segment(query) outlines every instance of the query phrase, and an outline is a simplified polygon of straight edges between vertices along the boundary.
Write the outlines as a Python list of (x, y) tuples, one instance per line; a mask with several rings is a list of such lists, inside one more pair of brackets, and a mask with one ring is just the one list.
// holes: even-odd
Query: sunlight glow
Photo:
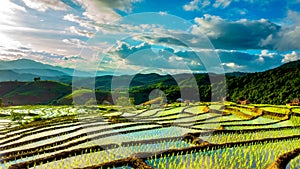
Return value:
[(2, 46), (8, 48), (16, 49), (17, 47), (21, 45), (19, 41), (14, 40), (9, 37), (7, 32), (10, 30), (11, 30), (11, 26), (15, 26), (16, 22), (15, 22), (17, 18), (16, 17), (16, 13), (17, 11), (26, 12), (26, 9), (14, 3), (9, 0), (1, 0), (0, 3), (0, 46)]

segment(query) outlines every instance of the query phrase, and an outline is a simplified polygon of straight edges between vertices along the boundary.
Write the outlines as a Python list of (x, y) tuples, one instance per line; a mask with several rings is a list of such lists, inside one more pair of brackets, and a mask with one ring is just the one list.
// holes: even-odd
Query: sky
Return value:
[(110, 74), (115, 73), (122, 74), (145, 73), (153, 72), (160, 73), (213, 72), (217, 73), (238, 71), (243, 72), (258, 72), (277, 67), (285, 63), (300, 59), (300, 0), (212, 0), (163, 0), (56, 0), (0, 0), (0, 60), (14, 60), (24, 58), (52, 65), (72, 68), (89, 71), (96, 71)]

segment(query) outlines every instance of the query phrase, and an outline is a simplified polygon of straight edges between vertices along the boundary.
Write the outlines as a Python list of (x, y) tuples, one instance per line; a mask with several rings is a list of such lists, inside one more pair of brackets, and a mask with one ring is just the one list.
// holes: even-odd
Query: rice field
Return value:
[[(300, 118), (299, 114), (300, 107), (294, 107), (290, 109), (284, 106), (261, 105), (239, 105), (215, 103), (211, 104), (194, 104), (189, 106), (135, 110), (129, 112), (119, 111), (117, 107), (79, 106), (26, 106), (4, 107), (0, 108), (0, 165), (2, 169), (25, 168), (49, 168), (53, 169), (70, 168), (170, 168), (194, 168), (198, 169), (215, 168), (266, 168), (276, 164), (276, 160), (284, 153), (288, 153), (300, 147)], [(286, 159), (286, 168), (292, 169), (300, 168), (299, 157), (297, 154), (294, 158)], [(208, 105), (209, 111), (207, 110), (205, 105)]]

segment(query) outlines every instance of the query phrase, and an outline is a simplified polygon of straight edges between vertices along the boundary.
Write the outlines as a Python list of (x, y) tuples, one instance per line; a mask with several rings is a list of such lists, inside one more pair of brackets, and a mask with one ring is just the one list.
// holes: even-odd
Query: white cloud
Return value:
[(90, 38), (92, 37), (94, 33), (87, 30), (82, 30), (74, 26), (72, 26), (66, 29), (66, 30), (71, 32), (72, 33), (76, 34), (80, 36), (84, 36)]
[(118, 9), (125, 12), (130, 13), (132, 10), (132, 3), (140, 2), (142, 0), (121, 0), (123, 1), (107, 0), (96, 1), (94, 0), (75, 0), (79, 3), (87, 10), (83, 14), (89, 18), (99, 23), (109, 23), (116, 20), (120, 18), (120, 15), (115, 12), (114, 9)]
[(21, 11), (26, 12), (26, 9), (25, 8), (14, 3), (9, 0), (1, 0), (0, 5), (0, 12), (3, 13), (11, 14), (15, 14), (16, 9), (17, 11)]
[[(108, 50), (111, 46), (110, 42), (96, 42), (91, 44), (87, 44), (86, 40), (94, 35), (96, 31), (104, 30), (109, 33), (120, 33), (119, 29), (119, 25), (108, 25), (107, 23), (112, 22), (121, 17), (114, 9), (118, 9), (126, 12), (130, 12), (132, 8), (132, 4), (140, 0), (110, 1), (112, 0), (69, 0), (82, 7), (78, 12), (73, 6), (68, 6), (61, 0), (15, 0), (19, 3), (14, 3), (9, 0), (0, 0), (0, 51), (1, 59), (10, 59), (12, 60), (22, 58), (32, 59), (41, 62), (45, 62), (61, 66), (65, 65), (74, 66), (72, 61), (74, 57), (80, 54), (81, 49), (86, 47), (97, 52), (102, 52)], [(96, 60), (86, 54), (83, 54), (87, 64)], [(27, 47), (30, 50), (22, 50)], [(126, 26), (123, 25), (125, 31)], [(135, 29), (141, 29), (137, 27)]]
[(198, 10), (198, 11), (202, 8), (204, 8), (210, 5), (212, 3), (208, 0), (193, 0), (187, 4), (184, 5), (183, 8), (185, 11), (193, 11)]
[(183, 8), (185, 11), (198, 11), (207, 7), (211, 5), (213, 6), (211, 7), (218, 8), (226, 8), (231, 4), (232, 0), (217, 0), (213, 3), (210, 2), (212, 1), (206, 0), (193, 0), (191, 1), (187, 4), (184, 5)]
[(64, 39), (62, 40), (64, 43), (76, 46), (78, 48), (82, 48), (86, 46), (87, 44), (87, 43), (78, 39), (74, 38), (70, 39)]
[(184, 58), (180, 57), (172, 55), (173, 56), (170, 56), (168, 61), (171, 62), (176, 62), (184, 60), (182, 59)]
[(204, 33), (208, 36), (212, 37), (216, 37), (220, 35), (220, 32), (218, 31), (216, 31), (217, 26), (223, 24), (227, 22), (221, 18), (222, 17), (210, 15), (208, 14), (204, 14), (204, 16), (200, 18), (198, 17), (195, 18), (194, 21), (197, 25), (194, 25), (193, 28), (192, 33), (197, 34)]
[(278, 55), (278, 53), (272, 52), (271, 52), (268, 50), (261, 50), (261, 53), (257, 55), (259, 56), (258, 61), (260, 62), (264, 62), (265, 60), (265, 58), (274, 58), (274, 56)]
[(201, 66), (201, 63), (198, 62), (194, 60), (192, 60), (190, 64), (193, 66)]
[(9, 0), (1, 0), (0, 5), (0, 24), (16, 25), (15, 21), (19, 19), (16, 17), (18, 12), (26, 13), (27, 12), (25, 8), (14, 3)]
[(50, 9), (55, 10), (67, 10), (67, 7), (69, 7), (60, 0), (22, 0), (28, 8), (34, 9), (41, 12), (44, 12)]
[(295, 51), (293, 51), (293, 52), (289, 54), (285, 54), (283, 60), (282, 58), (282, 63), (290, 62), (291, 61), (295, 61), (300, 59), (300, 57), (299, 53), (298, 53)]
[(165, 11), (160, 11), (159, 14), (162, 15), (166, 15), (169, 14)]
[(233, 62), (228, 62), (230, 63), (223, 63), (220, 65), (226, 66), (232, 69), (240, 69), (244, 67), (245, 66), (237, 65), (237, 64)]
[(77, 23), (82, 27), (89, 29), (96, 29), (97, 27), (93, 24), (91, 23), (93, 22), (87, 19), (83, 19), (83, 17), (77, 16), (71, 13), (66, 15), (63, 18), (64, 20), (72, 22)]
[(21, 41), (15, 40), (11, 38), (7, 35), (5, 33), (1, 33), (0, 31), (0, 46), (2, 46), (8, 48), (12, 48), (14, 49), (19, 47), (22, 46), (20, 42)]
[(260, 55), (259, 53), (259, 56), (264, 57), (268, 57), (273, 58), (274, 56), (274, 55), (278, 54), (276, 53), (272, 52), (274, 53), (269, 52), (269, 50), (263, 50), (262, 50)]
[(190, 2), (189, 3), (189, 4), (184, 5), (183, 8), (184, 10), (189, 11), (200, 10), (198, 5), (199, 1), (200, 0), (194, 0)]
[(261, 46), (269, 46), (273, 47), (273, 48), (281, 51), (286, 50), (296, 50), (300, 49), (300, 22), (300, 13), (298, 12), (293, 11), (289, 10), (288, 12), (287, 10), (287, 17), (283, 19), (281, 25), (282, 25), (280, 30), (277, 34), (271, 35), (270, 35), (264, 39), (261, 40)]
[(231, 0), (216, 0), (216, 1), (213, 5), (213, 7), (218, 8), (224, 8), (228, 7), (231, 3)]

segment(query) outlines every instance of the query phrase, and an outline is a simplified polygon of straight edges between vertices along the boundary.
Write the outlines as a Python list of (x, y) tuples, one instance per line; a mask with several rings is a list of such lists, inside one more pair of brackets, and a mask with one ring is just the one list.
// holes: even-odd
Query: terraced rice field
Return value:
[(288, 108), (284, 106), (260, 105), (242, 105), (214, 103), (209, 105), (209, 112), (205, 108), (207, 103), (182, 107), (145, 109), (127, 112), (111, 111), (111, 107), (98, 107), (92, 106), (88, 107), (58, 106), (31, 106), (5, 107), (0, 109), (0, 163), (2, 168), (39, 168), (43, 169), (80, 168), (175, 168), (183, 169), (188, 168), (204, 169), (209, 168), (267, 168), (271, 166), (284, 166), (288, 168), (300, 168), (300, 150), (296, 149), (300, 147), (300, 122), (299, 107)]

